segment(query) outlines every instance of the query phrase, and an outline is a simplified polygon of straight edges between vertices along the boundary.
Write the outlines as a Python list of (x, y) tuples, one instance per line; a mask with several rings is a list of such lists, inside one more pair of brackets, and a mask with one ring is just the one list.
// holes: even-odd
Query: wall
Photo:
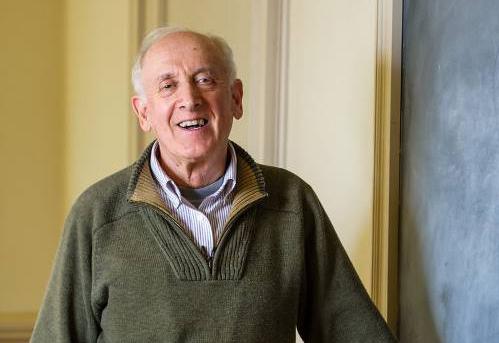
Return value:
[(64, 89), (63, 84), (64, 52), (63, 22), (64, 4), (62, 0), (42, 1), (0, 1), (0, 40), (2, 44), (0, 59), (0, 73), (2, 80), (0, 95), (0, 153), (2, 157), (0, 211), (0, 314), (0, 318), (8, 318), (7, 313), (36, 312), (40, 303), (50, 270), (62, 223), (63, 173), (63, 132), (64, 126), (63, 99)]
[(66, 165), (65, 174), (67, 174), (65, 208), (67, 209), (77, 196), (88, 186), (99, 179), (126, 166), (129, 161), (128, 130), (130, 110), (129, 99), (130, 80), (129, 82), (130, 8), (127, 2), (116, 0), (101, 1), (97, 0), (67, 0), (67, 24), (66, 48), (67, 58), (65, 80), (67, 87), (67, 95), (65, 103), (66, 115), (65, 135), (66, 153)]
[(404, 6), (404, 66), (402, 146), (402, 188), (400, 266), (400, 342), (447, 342), (451, 343), (472, 342), (499, 342), (499, 336), (499, 146), (499, 22), (497, 18), (499, 3), (493, 0), (463, 1), (406, 0)]
[(285, 166), (307, 180), (318, 194), (365, 286), (369, 291), (371, 286), (372, 252), (374, 146), (375, 77), (376, 57), (376, 3), (372, 1), (291, 1), (289, 12), (289, 63), (285, 155)]

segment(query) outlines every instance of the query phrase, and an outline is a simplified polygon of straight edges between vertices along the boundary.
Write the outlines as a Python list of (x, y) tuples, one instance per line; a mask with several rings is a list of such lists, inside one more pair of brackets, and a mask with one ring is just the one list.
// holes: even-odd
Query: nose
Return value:
[(202, 104), (202, 98), (200, 93), (196, 85), (191, 82), (185, 82), (180, 88), (178, 94), (179, 98), (178, 99), (178, 108), (182, 110), (193, 111), (199, 108)]

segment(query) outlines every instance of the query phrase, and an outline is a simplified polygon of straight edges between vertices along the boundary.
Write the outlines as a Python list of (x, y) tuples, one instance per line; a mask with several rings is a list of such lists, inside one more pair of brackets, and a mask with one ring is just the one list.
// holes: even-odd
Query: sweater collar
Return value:
[[(151, 172), (157, 184), (161, 189), (162, 197), (166, 196), (171, 203), (177, 208), (184, 202), (180, 187), (173, 181), (160, 165), (159, 158), (159, 145), (157, 139), (153, 144), (150, 156), (150, 166)], [(229, 141), (228, 152), (228, 165), (225, 170), (223, 175), (220, 180), (219, 186), (210, 193), (210, 198), (219, 200), (230, 194), (234, 189), (236, 184), (237, 168), (237, 156), (233, 144)]]
[[(228, 223), (241, 211), (251, 204), (267, 196), (263, 174), (260, 168), (245, 150), (233, 142), (231, 142), (237, 154), (237, 178), (235, 192), (231, 212), (227, 221)], [(149, 162), (151, 151), (154, 143), (153, 141), (145, 150), (133, 167), (132, 175), (129, 182), (127, 192), (127, 199), (132, 202), (140, 202), (149, 204), (160, 209), (174, 218), (173, 214), (170, 211), (164, 204), (152, 175)]]

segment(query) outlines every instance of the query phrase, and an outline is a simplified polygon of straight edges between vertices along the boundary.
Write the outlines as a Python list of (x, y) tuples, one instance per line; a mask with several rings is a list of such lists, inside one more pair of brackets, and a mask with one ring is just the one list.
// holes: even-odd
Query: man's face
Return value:
[(210, 156), (219, 155), (225, 152), (233, 118), (239, 119), (242, 115), (242, 85), (239, 79), (231, 84), (219, 50), (207, 38), (191, 33), (173, 33), (155, 43), (144, 56), (142, 64), (142, 81), (145, 94), (141, 97), (136, 96), (132, 98), (132, 104), (138, 116), (141, 128), (145, 131), (152, 130), (159, 143), (162, 157), (177, 163), (182, 162), (195, 163), (209, 160)]

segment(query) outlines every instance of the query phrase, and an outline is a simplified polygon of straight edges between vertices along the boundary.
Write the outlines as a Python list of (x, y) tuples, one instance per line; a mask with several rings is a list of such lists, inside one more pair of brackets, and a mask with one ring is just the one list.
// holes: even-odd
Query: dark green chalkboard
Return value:
[(400, 259), (400, 342), (452, 342), (499, 342), (499, 5), (499, 0), (405, 0), (404, 4), (402, 121)]

